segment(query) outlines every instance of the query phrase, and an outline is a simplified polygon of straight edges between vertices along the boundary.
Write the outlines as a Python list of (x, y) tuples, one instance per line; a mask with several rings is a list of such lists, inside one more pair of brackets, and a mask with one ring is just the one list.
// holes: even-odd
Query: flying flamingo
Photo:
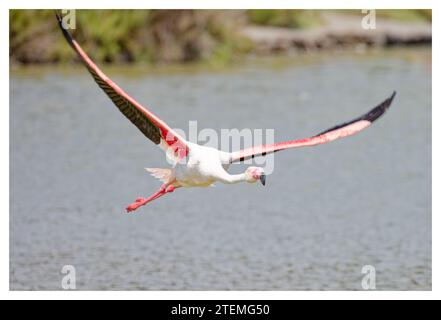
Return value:
[(214, 148), (199, 145), (185, 140), (148, 109), (144, 107), (124, 91), (100, 70), (72, 37), (68, 31), (63, 25), (61, 17), (57, 13), (57, 19), (66, 40), (76, 52), (98, 85), (109, 97), (121, 112), (149, 139), (174, 158), (175, 162), (172, 168), (146, 168), (153, 176), (163, 182), (159, 190), (147, 198), (138, 198), (126, 208), (126, 212), (131, 212), (144, 205), (156, 199), (181, 187), (206, 187), (218, 182), (229, 184), (244, 182), (253, 183), (260, 181), (264, 186), (266, 177), (263, 168), (250, 166), (242, 174), (229, 174), (227, 171), (231, 163), (240, 162), (258, 156), (264, 156), (268, 154), (287, 149), (308, 146), (313, 146), (330, 142), (334, 140), (352, 135), (368, 127), (383, 114), (390, 106), (395, 96), (395, 92), (388, 98), (367, 113), (351, 121), (333, 127), (309, 138), (302, 139), (257, 146), (231, 153), (220, 151)]

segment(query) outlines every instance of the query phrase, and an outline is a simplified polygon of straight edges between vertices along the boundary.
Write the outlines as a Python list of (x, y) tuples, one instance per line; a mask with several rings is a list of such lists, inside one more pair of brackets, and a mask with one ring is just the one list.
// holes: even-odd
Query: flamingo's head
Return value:
[(263, 184), (261, 185), (265, 185), (266, 177), (265, 173), (263, 169), (264, 168), (256, 167), (248, 167), (245, 172), (246, 181), (250, 183), (254, 183), (260, 180), (260, 182)]

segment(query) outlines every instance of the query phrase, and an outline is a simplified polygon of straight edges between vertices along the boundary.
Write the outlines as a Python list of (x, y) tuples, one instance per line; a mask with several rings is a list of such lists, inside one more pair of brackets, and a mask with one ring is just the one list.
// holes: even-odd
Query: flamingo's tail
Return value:
[(164, 183), (166, 183), (170, 181), (171, 179), (172, 171), (171, 169), (157, 168), (145, 168), (145, 170), (149, 172), (152, 176), (158, 179)]

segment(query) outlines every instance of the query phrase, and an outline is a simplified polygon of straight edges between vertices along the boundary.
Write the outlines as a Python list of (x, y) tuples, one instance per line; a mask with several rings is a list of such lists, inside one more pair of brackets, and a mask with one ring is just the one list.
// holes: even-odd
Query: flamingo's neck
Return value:
[(235, 183), (243, 182), (247, 181), (246, 175), (245, 173), (241, 173), (241, 174), (228, 175), (223, 179), (222, 179), (224, 183), (234, 184)]

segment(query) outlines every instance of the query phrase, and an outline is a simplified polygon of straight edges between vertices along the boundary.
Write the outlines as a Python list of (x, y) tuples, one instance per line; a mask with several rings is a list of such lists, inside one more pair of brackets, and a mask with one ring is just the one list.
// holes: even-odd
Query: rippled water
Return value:
[(357, 136), (314, 148), (299, 149), (278, 153), (275, 159), (275, 172), (267, 178), (267, 187), (244, 184), (201, 189), (178, 190), (130, 215), (123, 214), (123, 208), (138, 196), (148, 196), (161, 184), (145, 173), (143, 167), (164, 167), (163, 154), (120, 114), (82, 69), (72, 72), (59, 71), (12, 73), (10, 83), (10, 287), (14, 290), (61, 290), (61, 268), (65, 265), (76, 266), (77, 289), (149, 290), (162, 289), (179, 290), (196, 289), (297, 290), (306, 289), (361, 290), (362, 266), (373, 265), (376, 269), (376, 288), (380, 290), (431, 290), (431, 94), (430, 49), (414, 56), (407, 51), (392, 55), (380, 53), (371, 57), (339, 56), (286, 63), (256, 63), (224, 72), (208, 71), (127, 75), (110, 74), (120, 85), (174, 127), (188, 129), (188, 120), (197, 120), (199, 128), (274, 128), (276, 140), (305, 137), (363, 113), (396, 90), (398, 94), (390, 112), (371, 128)]

